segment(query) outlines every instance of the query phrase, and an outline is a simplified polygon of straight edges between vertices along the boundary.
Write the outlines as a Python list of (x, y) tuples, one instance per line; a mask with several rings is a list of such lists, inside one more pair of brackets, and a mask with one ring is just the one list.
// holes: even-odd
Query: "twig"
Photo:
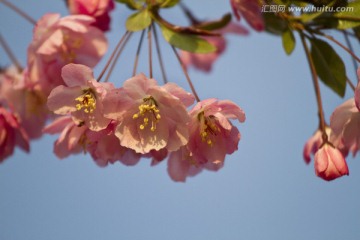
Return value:
[(148, 37), (149, 53), (149, 77), (152, 78), (153, 76), (152, 58), (152, 36), (151, 32), (152, 32), (151, 30), (152, 26), (150, 25), (148, 29)]
[(172, 48), (181, 66), (187, 80), (193, 94), (197, 102), (200, 102), (200, 98), (199, 98), (197, 93), (189, 76), (186, 68), (175, 48), (175, 47), (171, 45)]
[(112, 62), (109, 70), (105, 78), (104, 82), (108, 82), (108, 81), (119, 58), (128, 41), (132, 35), (132, 33), (129, 33), (124, 41), (124, 42), (118, 51), (115, 57), (113, 62)]
[(154, 38), (155, 40), (156, 48), (159, 62), (162, 74), (163, 80), (165, 84), (168, 82), (165, 71), (164, 63), (163, 62), (161, 53), (159, 43), (159, 39), (158, 39), (156, 27), (153, 25)]
[(116, 53), (122, 44), (125, 39), (125, 38), (129, 33), (129, 31), (126, 31), (125, 33), (119, 41), (111, 55), (106, 64), (104, 68), (97, 79), (98, 82), (100, 82), (107, 69), (112, 61)]
[(36, 21), (31, 17), (23, 11), (13, 4), (9, 2), (6, 0), (0, 0), (1, 4), (2, 3), (13, 10), (14, 11), (25, 19), (29, 22), (34, 25), (36, 25)]
[(141, 34), (141, 35), (138, 46), (135, 59), (133, 71), (133, 76), (137, 75), (136, 74), (138, 63), (140, 53), (143, 40), (145, 31), (144, 29)]
[(325, 122), (323, 109), (322, 105), (322, 101), (320, 89), (319, 82), (317, 74), (313, 60), (309, 49), (306, 43), (306, 41), (303, 33), (299, 31), (304, 50), (308, 61), (312, 76), (314, 88), (316, 95), (317, 103), (318, 107), (318, 111), (320, 124), (320, 128), (322, 132), (322, 135), (324, 143), (328, 142), (328, 137), (325, 130), (325, 126), (326, 126)]

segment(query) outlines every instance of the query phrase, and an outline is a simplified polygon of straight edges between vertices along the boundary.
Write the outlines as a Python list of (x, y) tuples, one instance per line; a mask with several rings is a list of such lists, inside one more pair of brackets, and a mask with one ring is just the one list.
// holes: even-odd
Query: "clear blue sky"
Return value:
[[(238, 152), (227, 158), (224, 168), (217, 173), (204, 172), (182, 184), (172, 182), (166, 173), (166, 162), (151, 168), (149, 160), (145, 159), (135, 167), (128, 167), (118, 164), (104, 168), (97, 167), (88, 155), (73, 156), (61, 161), (52, 154), (52, 148), (55, 137), (47, 136), (31, 144), (31, 155), (18, 151), (0, 166), (0, 239), (9, 240), (119, 239), (130, 240), (185, 240), (289, 239), (293, 240), (318, 239), (334, 240), (338, 239), (355, 240), (360, 239), (360, 165), (359, 158), (347, 158), (351, 175), (332, 182), (325, 182), (315, 176), (313, 164), (306, 166), (302, 158), (302, 147), (318, 125), (317, 114), (310, 73), (300, 43), (291, 57), (287, 57), (282, 49), (280, 39), (265, 33), (260, 34), (253, 32), (249, 37), (229, 37), (228, 49), (209, 75), (190, 70), (190, 74), (201, 98), (215, 97), (235, 101), (246, 111), (247, 119), (244, 124), (237, 124), (242, 134)], [(24, 65), (26, 49), (31, 39), (32, 26), (0, 4), (0, 31)], [(36, 19), (47, 12), (67, 13), (62, 1), (44, 1), (11, 0)], [(118, 86), (131, 75), (133, 62), (139, 35), (135, 35), (120, 60), (111, 80)], [(199, 13), (199, 17), (218, 17), (231, 9), (228, 1), (188, 1), (186, 3)], [(184, 77), (169, 47), (162, 44), (169, 79), (188, 89)], [(123, 22), (129, 11), (119, 4), (113, 15), (113, 31), (109, 34), (111, 50), (124, 31)], [(327, 120), (335, 106), (344, 101), (322, 86), (322, 90)], [(173, 22), (185, 23), (180, 11), (176, 9), (164, 14)], [(349, 57), (337, 48), (346, 61), (349, 77), (354, 81), (355, 77)], [(147, 55), (143, 54), (139, 69), (147, 73)], [(0, 49), (0, 65), (9, 63), (4, 51)], [(161, 79), (159, 68), (155, 65), (155, 78)], [(97, 75), (103, 66), (104, 60), (95, 71)], [(346, 99), (351, 97), (351, 92), (347, 91)], [(359, 55), (360, 49), (358, 44), (355, 51)]]

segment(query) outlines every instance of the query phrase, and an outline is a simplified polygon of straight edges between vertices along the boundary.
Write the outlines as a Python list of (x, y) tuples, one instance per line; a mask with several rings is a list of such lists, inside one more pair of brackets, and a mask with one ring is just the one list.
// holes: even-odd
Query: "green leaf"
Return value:
[(152, 20), (149, 11), (146, 9), (142, 9), (144, 10), (135, 13), (130, 16), (129, 17), (126, 22), (126, 26), (127, 30), (134, 32), (142, 30), (146, 28), (151, 24)]
[(141, 8), (142, 6), (143, 5), (139, 3), (134, 0), (115, 0), (118, 2), (122, 4), (126, 4), (127, 6), (128, 7), (133, 10), (137, 10)]
[(337, 28), (340, 29), (344, 29), (353, 28), (357, 26), (360, 26), (360, 1), (353, 1), (355, 2), (351, 2), (346, 6), (352, 8), (352, 10), (348, 11), (344, 11), (335, 13), (334, 16), (341, 19), (338, 22), (338, 24)]
[(231, 14), (229, 13), (225, 15), (224, 15), (221, 19), (214, 21), (205, 22), (199, 25), (194, 26), (199, 29), (211, 31), (223, 28), (231, 21)]
[(340, 96), (343, 97), (345, 93), (346, 83), (346, 73), (345, 66), (342, 60), (332, 47), (326, 42), (318, 39), (311, 39), (311, 55), (318, 75), (323, 82), (335, 92)]
[(273, 13), (268, 12), (264, 12), (263, 15), (265, 19), (265, 28), (267, 32), (278, 35), (282, 35), (282, 33), (288, 29), (288, 23), (283, 19), (277, 16)]
[(194, 35), (177, 33), (161, 25), (160, 24), (162, 33), (166, 41), (170, 43), (172, 45), (180, 49), (191, 52), (196, 53), (210, 53), (216, 51), (216, 47), (205, 40)]
[(293, 51), (295, 47), (296, 42), (295, 39), (293, 32), (289, 29), (282, 34), (282, 39), (283, 47), (287, 55), (290, 55)]

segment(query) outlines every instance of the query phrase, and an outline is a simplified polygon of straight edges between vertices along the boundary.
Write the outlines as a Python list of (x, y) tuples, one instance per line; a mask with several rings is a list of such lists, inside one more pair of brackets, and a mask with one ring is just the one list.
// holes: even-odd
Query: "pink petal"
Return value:
[(233, 119), (238, 119), (240, 123), (241, 122), (244, 122), (246, 118), (244, 111), (237, 105), (231, 101), (227, 100), (222, 100), (218, 102), (218, 106), (221, 108), (221, 112), (225, 117)]
[(328, 168), (329, 162), (329, 157), (327, 152), (325, 149), (325, 145), (324, 147), (318, 150), (315, 155), (315, 160), (314, 167), (315, 165), (315, 170), (317, 174), (318, 175), (323, 172)]
[(328, 153), (330, 158), (335, 166), (337, 171), (339, 172), (341, 176), (344, 175), (349, 175), (349, 172), (348, 167), (344, 158), (340, 151), (334, 148), (330, 147), (329, 146)]
[(195, 98), (191, 93), (187, 92), (186, 91), (175, 84), (173, 83), (168, 83), (163, 86), (164, 90), (165, 89), (174, 96), (176, 97), (187, 107), (191, 106), (194, 103), (195, 99)]
[(332, 130), (335, 135), (340, 135), (342, 132), (345, 125), (350, 119), (353, 113), (358, 111), (355, 105), (354, 99), (353, 98), (348, 100), (336, 108), (332, 114), (330, 118), (330, 126)]
[(39, 54), (46, 55), (50, 55), (58, 53), (58, 49), (61, 45), (63, 42), (63, 32), (60, 30), (55, 30), (48, 38), (46, 42), (45, 40), (41, 46), (40, 46), (36, 52)]
[(86, 33), (88, 30), (88, 25), (89, 25), (95, 21), (96, 20), (92, 17), (84, 15), (72, 15), (64, 17), (59, 21), (58, 25), (59, 27), (63, 27), (71, 30), (75, 32)]
[[(356, 106), (359, 110), (360, 112), (360, 83), (358, 83), (356, 88), (355, 91), (354, 97), (355, 99)], [(360, 67), (358, 70), (358, 76), (360, 80)]]
[(135, 104), (138, 103), (128, 96), (123, 88), (119, 88), (121, 89), (115, 89), (108, 92), (105, 97), (103, 101), (104, 112), (104, 116), (111, 119), (120, 120), (123, 118), (124, 113), (126, 113), (133, 105), (137, 105)]
[(65, 65), (62, 69), (62, 70), (61, 74), (64, 81), (69, 87), (82, 86), (86, 86), (88, 81), (90, 81), (94, 80), (93, 73), (92, 69), (84, 65), (78, 64), (71, 64), (73, 63)]
[(136, 153), (136, 152), (129, 149), (127, 149), (124, 154), (120, 160), (124, 165), (129, 166), (133, 166), (137, 164), (140, 160), (141, 155)]
[(83, 93), (80, 87), (66, 87), (61, 85), (53, 89), (49, 95), (47, 105), (50, 111), (52, 111), (58, 114), (64, 115), (77, 110), (76, 107), (77, 102), (74, 100)]
[(156, 86), (157, 86), (157, 82), (153, 79), (149, 79), (143, 74), (139, 74), (125, 81), (123, 85), (123, 88), (129, 96), (130, 98), (135, 99), (141, 99), (146, 96), (147, 96), (147, 92), (149, 88)]
[(66, 126), (72, 122), (72, 121), (71, 117), (67, 116), (63, 116), (56, 119), (51, 123), (44, 128), (43, 131), (45, 133), (52, 134), (56, 134), (61, 132)]
[(87, 129), (87, 127), (85, 126), (77, 127), (79, 126), (73, 126), (73, 127), (70, 131), (68, 135), (68, 149), (70, 150), (75, 149), (75, 148), (80, 146), (79, 141), (82, 137), (84, 133)]
[(190, 163), (186, 157), (185, 156), (189, 154), (187, 150), (185, 148), (181, 148), (180, 150), (171, 153), (170, 156), (168, 160), (168, 164), (167, 169), (169, 175), (172, 180), (178, 182), (185, 182), (190, 168)]
[(238, 144), (241, 138), (241, 135), (238, 129), (234, 126), (233, 126), (228, 134), (225, 139), (226, 141), (225, 146), (226, 144), (226, 152), (227, 154), (231, 154), (238, 150)]

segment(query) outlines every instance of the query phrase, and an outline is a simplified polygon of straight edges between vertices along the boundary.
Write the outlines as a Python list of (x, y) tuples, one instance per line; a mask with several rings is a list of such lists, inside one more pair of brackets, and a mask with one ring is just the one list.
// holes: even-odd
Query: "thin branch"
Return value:
[(181, 66), (187, 80), (193, 94), (197, 102), (199, 102), (201, 101), (200, 98), (199, 98), (197, 93), (189, 76), (187, 70), (178, 53), (177, 52), (177, 51), (173, 45), (171, 45), (172, 48)]
[(151, 31), (152, 33), (151, 29), (151, 27), (152, 29), (151, 24), (148, 29), (148, 37), (149, 53), (149, 77), (152, 78), (153, 76), (152, 57), (152, 36)]
[(132, 35), (131, 31), (127, 36), (125, 40), (124, 41), (124, 42), (116, 54), (116, 55), (113, 62), (112, 62), (109, 70), (105, 78), (104, 82), (108, 82), (109, 79), (120, 56), (128, 41), (131, 37)]
[(323, 109), (322, 105), (322, 101), (320, 89), (319, 82), (317, 74), (313, 60), (308, 46), (307, 45), (305, 38), (303, 33), (299, 31), (304, 50), (308, 61), (312, 76), (314, 88), (316, 95), (317, 103), (318, 107), (318, 111), (320, 124), (320, 128), (322, 132), (324, 142), (328, 142), (328, 137), (325, 130), (325, 126), (326, 126), (325, 122)]
[(119, 41), (111, 55), (106, 64), (104, 68), (97, 79), (98, 82), (102, 81), (101, 80), (101, 79), (105, 73), (113, 59), (116, 53), (117, 52), (124, 41), (126, 36), (129, 34), (129, 31), (126, 31), (125, 33)]
[(144, 39), (145, 29), (144, 29), (141, 34), (141, 35), (138, 46), (135, 59), (133, 71), (133, 76), (137, 75), (136, 74), (138, 63), (140, 53), (142, 45), (143, 39)]
[(346, 77), (346, 80), (349, 85), (354, 92), (355, 90), (355, 86), (351, 81), (350, 79)]
[[(350, 40), (348, 33), (349, 32), (343, 31), (344, 37), (348, 47), (352, 53), (353, 51), (354, 53), (353, 47)], [(358, 67), (357, 64), (357, 63), (353, 57), (352, 60), (355, 71), (356, 72)]]
[(159, 39), (158, 39), (156, 27), (153, 25), (154, 38), (155, 40), (156, 48), (159, 62), (162, 74), (163, 80), (165, 84), (168, 82), (165, 71), (164, 63), (163, 62), (160, 48), (159, 43)]
[(17, 59), (8, 45), (5, 40), (0, 33), (0, 44), (3, 48), (10, 59), (17, 69), (19, 73), (20, 72), (21, 72), (23, 68), (22, 67), (20, 63)]
[(4, 4), (5, 5), (10, 8), (29, 22), (34, 25), (36, 25), (36, 20), (35, 20), (26, 13), (13, 4), (9, 2), (6, 0), (0, 0), (0, 2)]

